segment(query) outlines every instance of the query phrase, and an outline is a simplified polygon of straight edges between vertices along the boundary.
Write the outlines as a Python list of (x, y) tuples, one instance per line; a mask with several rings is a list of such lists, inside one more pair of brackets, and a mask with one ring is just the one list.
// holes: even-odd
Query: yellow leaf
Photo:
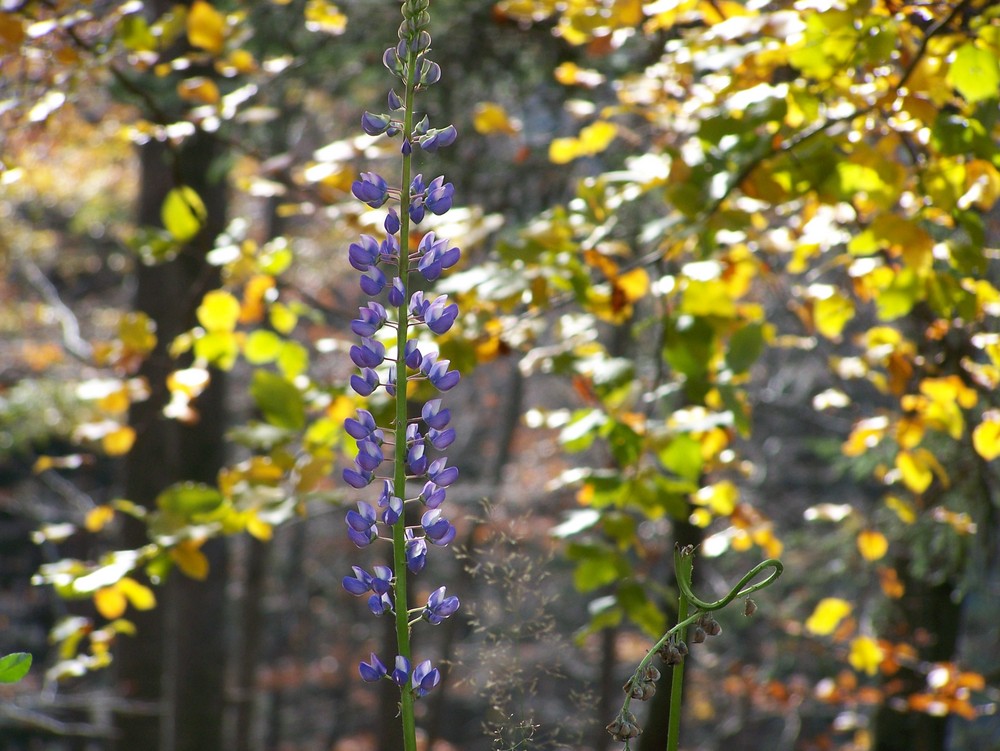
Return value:
[(889, 425), (888, 420), (884, 417), (879, 416), (858, 421), (843, 446), (842, 451), (847, 456), (860, 456), (877, 445), (885, 435)]
[(251, 511), (246, 514), (246, 531), (255, 538), (264, 542), (269, 541), (272, 537), (273, 533), (271, 525), (265, 522), (254, 512)]
[(193, 189), (186, 185), (172, 189), (167, 195), (161, 208), (161, 218), (163, 225), (177, 242), (186, 242), (194, 238), (199, 232), (207, 216), (207, 211), (201, 198)]
[(150, 610), (156, 606), (156, 599), (152, 590), (148, 587), (129, 577), (124, 577), (115, 585), (118, 590), (136, 610)]
[(128, 350), (141, 355), (145, 355), (152, 351), (156, 344), (155, 323), (143, 312), (131, 312), (122, 316), (118, 325), (118, 335), (122, 343)]
[(103, 451), (109, 456), (121, 456), (128, 453), (131, 449), (135, 441), (136, 435), (134, 429), (128, 426), (122, 426), (103, 435), (101, 439)]
[(205, 50), (215, 55), (219, 54), (223, 48), (226, 24), (225, 17), (208, 2), (201, 0), (196, 0), (192, 5), (187, 16), (187, 34), (189, 43), (194, 47)]
[(828, 635), (834, 632), (841, 621), (852, 612), (853, 606), (845, 600), (838, 598), (824, 598), (817, 605), (813, 612), (805, 622), (806, 629), (815, 635)]
[(592, 155), (604, 151), (614, 139), (617, 134), (617, 125), (604, 121), (598, 121), (580, 130), (579, 141), (586, 155)]
[(619, 276), (615, 281), (615, 286), (623, 292), (628, 302), (633, 303), (644, 297), (650, 289), (650, 282), (648, 274), (644, 269), (640, 267), (627, 272)]
[(115, 512), (112, 507), (105, 505), (99, 505), (90, 510), (85, 517), (84, 526), (89, 532), (96, 533), (105, 527), (114, 517)]
[(99, 589), (93, 595), (94, 605), (100, 614), (107, 619), (112, 620), (121, 617), (124, 613), (127, 607), (127, 601), (124, 595), (115, 585)]
[(204, 76), (197, 76), (180, 81), (177, 85), (178, 96), (185, 101), (201, 104), (216, 104), (220, 99), (220, 90), (214, 81)]
[(930, 485), (933, 479), (933, 474), (929, 466), (923, 462), (917, 453), (908, 451), (900, 451), (896, 458), (896, 466), (900, 473), (904, 484), (912, 491), (919, 494), (924, 492)]
[(231, 332), (235, 327), (240, 317), (240, 305), (238, 300), (231, 294), (223, 290), (214, 290), (207, 293), (196, 311), (197, 318), (200, 324), (209, 332)]
[(875, 561), (881, 559), (886, 553), (888, 549), (888, 540), (882, 533), (875, 530), (863, 530), (858, 536), (857, 541), (857, 545), (862, 557), (869, 561)]
[(243, 303), (239, 320), (243, 324), (255, 323), (262, 320), (265, 312), (264, 303), (266, 296), (275, 285), (274, 277), (263, 274), (253, 276), (246, 284), (243, 295)]
[(480, 102), (475, 108), (473, 115), (473, 126), (478, 133), (486, 135), (497, 133), (503, 133), (509, 135), (515, 135), (520, 129), (520, 124), (512, 120), (502, 105), (494, 102)]
[(704, 487), (698, 490), (693, 499), (694, 504), (706, 507), (714, 514), (718, 516), (727, 516), (732, 515), (739, 497), (739, 491), (733, 483), (725, 480), (712, 485)]
[(126, 411), (130, 404), (129, 394), (127, 388), (123, 387), (122, 388), (112, 391), (98, 400), (97, 404), (100, 409), (106, 412), (113, 413), (122, 413)]
[(885, 500), (887, 507), (894, 511), (899, 519), (906, 524), (913, 524), (916, 520), (916, 514), (911, 504), (896, 496), (888, 495)]
[(835, 291), (814, 300), (814, 319), (817, 330), (828, 339), (838, 340), (844, 327), (855, 315), (854, 304), (848, 299)]
[(209, 561), (199, 548), (201, 543), (190, 541), (183, 541), (170, 550), (170, 556), (183, 573), (196, 580), (204, 580), (209, 572)]
[(270, 323), (279, 333), (288, 335), (294, 329), (298, 319), (298, 315), (287, 306), (280, 303), (275, 303), (271, 305), (269, 312), (269, 319)]
[(988, 462), (1000, 456), (1000, 413), (991, 410), (984, 415), (984, 420), (974, 430), (972, 435), (973, 445), (978, 454)]
[(573, 138), (556, 138), (550, 143), (549, 150), (549, 160), (554, 164), (565, 164), (570, 162), (582, 155), (582, 151), (579, 142)]
[(876, 675), (884, 655), (883, 651), (875, 640), (867, 636), (859, 636), (852, 640), (848, 660), (852, 667), (859, 672), (863, 672), (869, 675)]
[(305, 18), (305, 27), (311, 32), (322, 32), (334, 35), (342, 34), (346, 30), (347, 18), (336, 5), (322, 0), (309, 0), (306, 6), (304, 14)]

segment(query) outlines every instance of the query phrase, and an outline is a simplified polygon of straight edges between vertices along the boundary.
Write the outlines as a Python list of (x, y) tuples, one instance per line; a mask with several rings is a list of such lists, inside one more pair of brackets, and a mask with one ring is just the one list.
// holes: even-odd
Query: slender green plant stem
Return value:
[[(394, 493), (406, 501), (406, 469), (407, 387), (405, 350), (408, 334), (408, 312), (406, 299), (397, 308), (397, 337), (395, 410)], [(395, 616), (398, 654), (412, 662), (408, 616), (407, 572), (405, 531), (406, 522), (405, 512), (393, 526), (393, 537), (395, 585)], [(411, 179), (411, 155), (405, 152), (402, 157), (400, 195), (400, 222), (398, 276), (406, 285), (409, 269), (409, 187)], [(413, 695), (408, 684), (401, 689), (400, 713), (405, 751), (416, 751), (416, 740)], [(413, 126), (413, 106), (416, 71), (416, 52), (408, 50), (403, 131), (403, 139), (409, 139)]]
[[(682, 660), (676, 664), (672, 666), (671, 689), (668, 717), (667, 740), (667, 751), (677, 751), (679, 742), (679, 733), (681, 717), (683, 681), (684, 671), (686, 660)], [(682, 591), (678, 598), (678, 621), (679, 629), (676, 633), (678, 640), (685, 641), (687, 626), (685, 622), (688, 617), (688, 600)]]

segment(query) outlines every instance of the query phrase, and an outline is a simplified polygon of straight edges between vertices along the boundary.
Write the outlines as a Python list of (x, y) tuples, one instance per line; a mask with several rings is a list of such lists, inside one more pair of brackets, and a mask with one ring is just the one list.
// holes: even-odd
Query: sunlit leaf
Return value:
[(187, 14), (186, 29), (189, 43), (194, 47), (205, 50), (215, 55), (220, 54), (224, 46), (226, 23), (224, 15), (215, 9), (212, 4), (203, 0), (195, 0)]
[(186, 242), (194, 238), (199, 232), (207, 216), (207, 211), (201, 198), (194, 189), (188, 186), (180, 186), (169, 191), (161, 208), (161, 220), (165, 228), (177, 242)]
[(113, 507), (106, 505), (99, 505), (89, 510), (85, 517), (84, 526), (89, 532), (94, 533), (98, 532), (114, 519), (115, 511)]
[(325, 0), (308, 0), (304, 12), (305, 26), (309, 31), (326, 33), (332, 35), (340, 35), (346, 30), (347, 18), (336, 5)]
[(842, 620), (852, 612), (853, 606), (845, 599), (829, 597), (821, 600), (816, 606), (813, 612), (805, 622), (805, 626), (808, 631), (817, 635), (828, 635), (833, 633)]
[(183, 541), (169, 550), (169, 557), (185, 575), (193, 579), (201, 581), (207, 577), (209, 572), (209, 562), (206, 556), (200, 549), (200, 544), (192, 541)]
[(875, 675), (882, 661), (884, 654), (876, 641), (870, 637), (862, 635), (852, 639), (848, 660), (852, 667), (859, 672), (863, 672), (869, 675)]
[(985, 461), (991, 461), (1000, 455), (1000, 412), (990, 411), (985, 414), (982, 422), (973, 430), (972, 439), (975, 450)]
[(103, 451), (109, 456), (121, 456), (127, 454), (131, 449), (136, 439), (136, 432), (131, 426), (121, 426), (108, 432), (102, 436), (101, 441)]
[(129, 577), (123, 577), (115, 586), (125, 597), (132, 606), (138, 610), (150, 610), (156, 606), (156, 599), (152, 590), (148, 587)]
[(952, 86), (967, 100), (974, 103), (984, 100), (997, 98), (1000, 94), (1000, 63), (996, 53), (979, 47), (970, 41), (959, 47), (946, 75), (946, 82)]
[(513, 121), (502, 105), (495, 102), (479, 102), (473, 112), (473, 126), (478, 134), (489, 135), (496, 133), (501, 133), (509, 135), (513, 135), (520, 131), (520, 124)]
[(224, 290), (212, 290), (206, 294), (195, 313), (200, 324), (209, 332), (222, 331), (231, 331), (236, 327), (240, 313), (240, 303), (232, 294)]
[(865, 530), (860, 532), (857, 538), (857, 544), (859, 551), (864, 559), (868, 561), (875, 561), (881, 559), (885, 555), (888, 550), (888, 540), (882, 533), (876, 530)]
[(28, 672), (32, 663), (32, 655), (21, 652), (6, 655), (0, 658), (0, 683), (14, 683), (20, 681)]

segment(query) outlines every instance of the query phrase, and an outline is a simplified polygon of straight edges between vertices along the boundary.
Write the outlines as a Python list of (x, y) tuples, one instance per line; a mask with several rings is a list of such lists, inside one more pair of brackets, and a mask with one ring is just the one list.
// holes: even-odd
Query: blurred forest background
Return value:
[[(692, 651), (681, 743), (685, 749), (956, 751), (1000, 749), (1000, 580), (997, 515), (1000, 498), (1000, 209), (1000, 6), (988, 0), (433, 0), (434, 55), (445, 77), (420, 99), (438, 127), (453, 121), (461, 137), (425, 167), (455, 183), (457, 208), (427, 226), (464, 248), (462, 265), (437, 285), (457, 299), (463, 315), (441, 346), (466, 377), (448, 400), (460, 436), (450, 455), (463, 474), (451, 493), (460, 544), (429, 562), (435, 580), (462, 596), (459, 616), (422, 635), (421, 650), (448, 664), (444, 683), (419, 705), (421, 733), (432, 749), (615, 748), (604, 729), (621, 703), (621, 682), (673, 617), (673, 544), (700, 544), (695, 588), (714, 598), (762, 557), (780, 556), (786, 574), (758, 597), (759, 613), (723, 612), (723, 634)], [(36, 662), (26, 681), (0, 688), (0, 749), (66, 751), (390, 751), (397, 747), (394, 698), (358, 681), (356, 664), (390, 636), (340, 584), (358, 558), (344, 531), (343, 512), (357, 496), (338, 479), (353, 447), (340, 426), (357, 404), (348, 388), (350, 323), (363, 297), (350, 280), (346, 246), (379, 220), (349, 195), (359, 171), (395, 172), (394, 146), (360, 134), (361, 111), (381, 112), (391, 80), (380, 61), (400, 21), (396, 0), (262, 0), (251, 2), (1, 0), (0, 77), (0, 653), (31, 651)], [(640, 751), (663, 749), (666, 685), (643, 709)]]

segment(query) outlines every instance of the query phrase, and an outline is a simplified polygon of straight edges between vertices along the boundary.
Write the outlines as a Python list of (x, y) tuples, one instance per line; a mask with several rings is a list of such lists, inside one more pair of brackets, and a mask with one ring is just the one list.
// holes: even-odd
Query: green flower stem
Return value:
[[(667, 746), (667, 751), (677, 751), (679, 744), (679, 736), (682, 702), (683, 679), (685, 660), (680, 662), (672, 667), (670, 700), (668, 713)], [(684, 624), (675, 629), (679, 640), (684, 641), (686, 636), (686, 619), (688, 619), (688, 599), (682, 591), (678, 598), (678, 624)]]
[[(408, 307), (405, 299), (397, 310), (397, 342), (396, 367), (394, 479), (394, 492), (401, 498), (406, 499), (406, 432), (408, 417), (405, 351), (408, 335)], [(405, 512), (393, 526), (393, 539), (395, 583), (395, 615), (398, 653), (412, 663), (410, 640), (410, 624), (408, 620), (407, 567), (405, 547)], [(409, 269), (409, 187), (411, 180), (411, 154), (402, 155), (400, 203), (400, 219), (398, 275), (406, 285)], [(416, 737), (413, 700), (413, 694), (407, 685), (401, 688), (400, 714), (405, 751), (416, 751)], [(409, 139), (413, 128), (413, 105), (416, 75), (416, 52), (410, 48), (407, 57), (407, 75), (404, 104), (403, 139)]]
[[(679, 590), (678, 605), (678, 621), (650, 649), (639, 663), (630, 682), (639, 681), (649, 663), (662, 647), (675, 635), (681, 642), (685, 639), (687, 626), (701, 618), (705, 612), (720, 610), (737, 598), (747, 596), (773, 583), (782, 573), (783, 565), (778, 559), (766, 559), (749, 570), (727, 594), (718, 600), (709, 602), (702, 600), (693, 594), (691, 587), (693, 568), (693, 551), (687, 548), (676, 547), (674, 552), (675, 574)], [(667, 751), (677, 751), (679, 742), (679, 731), (681, 711), (684, 665), (684, 660), (673, 666), (670, 703), (668, 715), (668, 738)], [(619, 715), (624, 718), (628, 713), (632, 697), (627, 694)], [(770, 568), (770, 573), (759, 582), (751, 583), (758, 575)], [(629, 751), (631, 745), (626, 740), (625, 751)], [(692, 606), (697, 610), (689, 616), (689, 611)]]

